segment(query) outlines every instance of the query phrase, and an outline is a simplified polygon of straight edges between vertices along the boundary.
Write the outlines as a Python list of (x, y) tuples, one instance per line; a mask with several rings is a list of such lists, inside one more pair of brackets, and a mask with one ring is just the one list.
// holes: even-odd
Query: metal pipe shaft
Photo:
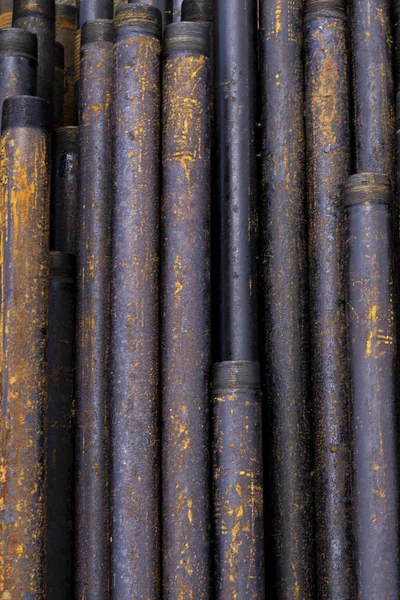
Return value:
[(275, 588), (278, 599), (314, 598), (315, 590), (314, 514), (313, 505), (311, 407), (309, 361), (307, 243), (307, 227), (305, 193), (305, 152), (303, 56), (303, 0), (262, 0), (260, 11), (263, 153), (262, 157), (261, 258), (263, 328), (262, 335), (262, 375), (266, 401), (265, 430), (267, 456), (266, 473), (269, 482), (267, 560), (269, 586)]
[(351, 149), (349, 99), (349, 64), (346, 2), (338, 0), (307, 0), (305, 12), (306, 130), (307, 134), (309, 226), (310, 335), (314, 429), (314, 438), (317, 580), (318, 596), (323, 599), (354, 598), (354, 589), (350, 481), (351, 465), (349, 420), (348, 416), (349, 378), (346, 336), (344, 252), (344, 190), (351, 167)]
[(54, 82), (54, 54), (55, 32), (55, 7), (54, 0), (36, 0), (34, 3), (29, 0), (14, 0), (13, 15), (13, 27), (24, 29), (33, 33), (37, 36), (38, 48), (38, 61), (36, 95), (46, 100), (50, 105), (52, 110), (53, 104)]
[(75, 122), (74, 89), (74, 74), (75, 70), (74, 65), (74, 49), (76, 26), (76, 7), (68, 4), (64, 4), (56, 3), (55, 8), (55, 39), (64, 46), (64, 104), (63, 121), (65, 126), (73, 126)]
[(53, 127), (63, 127), (64, 111), (64, 48), (61, 43), (55, 41), (54, 50), (54, 86), (53, 109)]
[(172, 600), (183, 598), (211, 598), (210, 527), (211, 519), (209, 497), (210, 476), (209, 465), (209, 385), (211, 360), (210, 323), (210, 75), (208, 32), (202, 25), (191, 23), (171, 24), (166, 30), (163, 65), (162, 150), (163, 188), (161, 219), (162, 225), (162, 247), (161, 286), (162, 304), (161, 331), (162, 381), (162, 509), (163, 599)]
[(14, 0), (0, 0), (0, 29), (13, 27), (12, 26), (13, 1)]
[(33, 33), (15, 28), (8, 28), (6, 29), (0, 29), (0, 116), (4, 99), (11, 96), (22, 95), (35, 95), (36, 89), (37, 67), (37, 41), (36, 37)]
[(393, 80), (392, 53), (391, 2), (387, 0), (350, 0), (352, 48), (355, 132), (356, 152), (356, 172), (388, 173), (393, 185), (395, 177), (395, 102)]
[(162, 31), (164, 32), (166, 26), (172, 22), (172, 17), (173, 5), (172, 0), (129, 0), (129, 3), (138, 3), (146, 5), (153, 6), (159, 9), (161, 14), (162, 20)]
[(129, 4), (117, 8), (114, 30), (113, 154), (114, 176), (111, 300), (111, 535), (112, 598), (160, 598), (160, 529), (159, 362), (159, 249), (160, 95), (161, 15), (158, 9), (147, 5)]
[(74, 592), (74, 414), (74, 350), (75, 328), (75, 256), (62, 252), (50, 252), (49, 310), (49, 331), (48, 346), (49, 368), (48, 396), (47, 493), (47, 600), (71, 600)]
[(52, 185), (51, 212), (50, 243), (50, 249), (73, 254), (78, 256), (79, 228), (78, 192), (79, 158), (79, 127), (64, 127), (55, 130), (53, 138)]
[(1, 239), (1, 294), (0, 329), (1, 379), (0, 500), (1, 511), (0, 534), (0, 578), (2, 595), (6, 598), (32, 598), (44, 600), (46, 596), (46, 507), (45, 500), (46, 478), (47, 412), (48, 385), (47, 367), (48, 288), (49, 256), (48, 244), (50, 189), (49, 154), (51, 119), (50, 106), (42, 99), (29, 96), (18, 96), (4, 100), (1, 145), (1, 205), (3, 213)]
[(384, 174), (366, 174), (352, 175), (348, 181), (345, 205), (347, 230), (346, 234), (347, 320), (350, 355), (351, 387), (352, 460), (353, 464), (352, 481), (357, 594), (358, 599), (373, 598), (398, 599), (400, 594), (399, 547), (399, 495), (397, 421), (398, 414), (397, 401), (397, 303), (394, 280), (394, 210), (390, 179)]
[(109, 569), (109, 379), (110, 242), (112, 179), (112, 82), (113, 60), (112, 52), (113, 24), (108, 20), (87, 21), (82, 30), (80, 93), (81, 124), (79, 131), (79, 248), (78, 246), (76, 369), (77, 414), (76, 447), (76, 578), (75, 595), (86, 600), (107, 600), (110, 588)]

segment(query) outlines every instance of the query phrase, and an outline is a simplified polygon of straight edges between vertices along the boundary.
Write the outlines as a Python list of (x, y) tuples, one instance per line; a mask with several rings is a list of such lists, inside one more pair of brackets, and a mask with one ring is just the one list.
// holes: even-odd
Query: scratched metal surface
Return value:
[(314, 460), (316, 527), (317, 584), (318, 596), (325, 599), (350, 598), (354, 597), (354, 583), (350, 482), (351, 466), (349, 417), (348, 419), (349, 376), (346, 331), (344, 261), (344, 191), (351, 166), (349, 83), (348, 24), (345, 2), (313, 0), (306, 2), (305, 25), (306, 122), (308, 167), (307, 176), (309, 219), (308, 227), (309, 243), (310, 334), (314, 433)]

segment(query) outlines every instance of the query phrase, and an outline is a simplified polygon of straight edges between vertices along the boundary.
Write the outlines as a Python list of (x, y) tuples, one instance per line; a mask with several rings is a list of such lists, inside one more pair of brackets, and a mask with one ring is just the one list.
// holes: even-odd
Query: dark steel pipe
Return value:
[(81, 125), (79, 131), (79, 236), (77, 289), (76, 390), (77, 401), (76, 456), (76, 531), (75, 596), (87, 600), (107, 600), (110, 592), (109, 565), (109, 358), (110, 244), (112, 183), (111, 155), (112, 137), (112, 80), (113, 60), (112, 53), (113, 25), (111, 20), (87, 21), (82, 31), (80, 94)]
[(218, 204), (218, 245), (215, 252), (218, 263), (218, 319), (218, 329), (216, 334), (219, 344), (216, 362), (236, 360), (257, 360), (256, 275), (255, 244), (256, 208), (255, 126), (256, 68), (256, 3), (252, 0), (221, 0), (215, 4), (215, 107), (216, 137), (216, 196)]
[(76, 114), (75, 116), (79, 125), (79, 90), (80, 68), (81, 54), (80, 50), (81, 46), (81, 34), (83, 26), (87, 21), (100, 20), (113, 20), (113, 0), (77, 0), (77, 27), (75, 35), (74, 53), (75, 57), (74, 62), (74, 90)]
[(390, 179), (387, 175), (363, 173), (349, 177), (345, 203), (347, 231), (346, 235), (347, 319), (350, 355), (351, 385), (352, 460), (353, 464), (352, 478), (357, 598), (382, 598), (393, 600), (400, 598), (398, 452), (397, 425), (398, 410), (397, 406), (398, 366), (397, 337), (397, 301), (394, 280), (394, 205)]
[(47, 489), (47, 600), (72, 600), (74, 587), (74, 454), (74, 350), (75, 328), (75, 256), (62, 252), (50, 252), (49, 310), (49, 333), (48, 346), (49, 368), (48, 397)]
[(220, 600), (229, 600), (236, 598), (243, 600), (263, 600), (265, 596), (264, 565), (264, 522), (262, 458), (262, 398), (260, 380), (260, 368), (258, 363), (242, 361), (214, 364), (213, 369), (212, 425), (213, 433), (213, 477), (216, 569), (215, 576), (215, 599)]
[(79, 151), (79, 127), (64, 127), (55, 130), (53, 138), (52, 185), (51, 212), (50, 243), (50, 249), (78, 255), (79, 224), (78, 197)]
[(181, 19), (181, 7), (183, 0), (173, 0), (173, 8), (172, 19), (174, 23), (180, 21)]
[(261, 257), (263, 327), (262, 336), (262, 376), (266, 399), (265, 432), (268, 461), (265, 472), (269, 483), (268, 506), (268, 589), (274, 588), (278, 598), (313, 598), (315, 593), (314, 515), (313, 506), (311, 406), (309, 365), (308, 328), (307, 215), (305, 199), (305, 160), (303, 52), (303, 0), (262, 0), (260, 10), (263, 152), (262, 160)]
[(46, 487), (47, 399), (47, 341), (49, 252), (48, 247), (50, 195), (49, 150), (51, 122), (51, 108), (43, 99), (30, 96), (16, 96), (5, 100), (3, 106), (1, 145), (2, 149), (0, 169), (2, 174), (1, 189), (2, 212), (1, 283), (0, 336), (1, 428), (0, 497), (1, 515), (0, 538), (0, 579), (3, 598), (32, 598), (44, 600), (46, 591), (45, 563), (46, 527), (45, 491)]
[(22, 95), (35, 95), (36, 88), (37, 66), (37, 40), (35, 35), (30, 32), (14, 28), (8, 28), (6, 29), (0, 29), (0, 116), (4, 99), (11, 96)]
[(14, 0), (13, 15), (13, 27), (24, 29), (32, 32), (37, 36), (38, 46), (38, 59), (37, 80), (36, 95), (41, 97), (49, 103), (52, 111), (53, 101), (54, 79), (54, 54), (55, 32), (55, 5), (54, 0), (36, 0), (32, 3), (31, 0)]
[(355, 133), (356, 149), (356, 172), (388, 173), (393, 184), (395, 177), (395, 102), (393, 82), (392, 53), (391, 4), (390, 0), (353, 0), (350, 2), (352, 43)]
[(61, 43), (55, 41), (54, 52), (54, 86), (53, 109), (53, 127), (63, 127), (64, 101), (64, 48)]
[(161, 13), (162, 21), (162, 31), (164, 32), (166, 26), (172, 22), (172, 18), (173, 4), (172, 0), (129, 0), (129, 3), (140, 3), (146, 5), (153, 6), (159, 9)]
[(11, 28), (12, 26), (13, 0), (0, 0), (0, 29), (7, 28)]
[(159, 476), (160, 458), (158, 422), (159, 413), (159, 196), (161, 15), (158, 9), (147, 5), (127, 4), (117, 8), (114, 30), (114, 82), (113, 137), (114, 193), (112, 252), (111, 307), (111, 564), (111, 598), (160, 598), (160, 525)]
[(56, 41), (60, 42), (64, 47), (64, 109), (63, 118), (65, 126), (73, 126), (75, 122), (74, 89), (74, 47), (76, 27), (76, 7), (68, 4), (62, 4), (56, 3), (55, 10), (55, 35)]
[(183, 0), (181, 11), (181, 20), (201, 23), (205, 25), (210, 25), (213, 21), (213, 0)]
[(161, 334), (162, 378), (162, 516), (163, 596), (166, 600), (178, 600), (182, 598), (211, 598), (210, 527), (211, 522), (209, 452), (209, 388), (211, 359), (210, 328), (210, 218), (211, 196), (210, 183), (210, 85), (209, 36), (206, 27), (193, 23), (178, 23), (166, 28), (163, 64), (162, 150), (163, 188), (161, 217), (162, 235), (161, 297), (162, 301)]
[(354, 589), (350, 481), (351, 465), (348, 403), (349, 387), (346, 336), (344, 252), (344, 190), (351, 168), (351, 157), (349, 99), (349, 57), (347, 44), (348, 34), (346, 4), (345, 0), (307, 0), (305, 7), (306, 130), (307, 134), (309, 223), (310, 334), (314, 435), (317, 580), (318, 597), (326, 599), (354, 598)]

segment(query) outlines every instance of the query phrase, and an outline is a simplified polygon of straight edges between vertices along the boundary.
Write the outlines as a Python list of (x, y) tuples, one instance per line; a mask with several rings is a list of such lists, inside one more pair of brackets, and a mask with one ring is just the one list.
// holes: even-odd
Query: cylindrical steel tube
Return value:
[(172, 22), (172, 11), (173, 9), (172, 4), (172, 0), (129, 0), (130, 3), (140, 3), (146, 5), (153, 6), (159, 9), (161, 13), (162, 19), (162, 31), (164, 32), (166, 26)]
[(263, 600), (265, 596), (264, 567), (264, 527), (262, 455), (262, 400), (260, 380), (260, 368), (258, 363), (243, 361), (233, 361), (214, 364), (213, 369), (212, 423), (213, 437), (212, 451), (213, 461), (213, 480), (216, 564), (214, 597), (218, 600), (229, 600), (236, 598), (243, 600)]
[(61, 43), (55, 41), (54, 52), (54, 85), (53, 108), (53, 127), (62, 127), (63, 123), (64, 101), (64, 48)]
[(356, 157), (356, 171), (384, 173), (389, 175), (393, 184), (395, 171), (395, 103), (392, 68), (392, 55), (391, 4), (390, 0), (350, 0), (351, 19), (353, 75)]
[(80, 69), (81, 55), (80, 51), (81, 45), (81, 34), (83, 26), (87, 21), (100, 20), (111, 20), (113, 17), (113, 0), (77, 0), (77, 27), (75, 35), (74, 53), (75, 57), (74, 62), (74, 92), (76, 115), (77, 122), (79, 123), (79, 89)]
[(216, 135), (216, 197), (218, 204), (218, 243), (215, 254), (218, 262), (218, 302), (217, 335), (219, 346), (215, 362), (237, 360), (257, 361), (256, 303), (255, 299), (256, 283), (255, 239), (256, 213), (255, 126), (256, 66), (255, 58), (256, 28), (256, 3), (252, 0), (221, 0), (215, 4), (215, 109)]
[(390, 178), (386, 175), (365, 173), (349, 177), (345, 203), (347, 231), (346, 236), (347, 318), (350, 356), (351, 386), (352, 459), (353, 463), (352, 478), (357, 599), (384, 598), (388, 600), (397, 600), (400, 596), (399, 549), (399, 511), (397, 421), (397, 377), (398, 369), (397, 336), (397, 304), (394, 280), (394, 238), (393, 201)]
[(51, 115), (50, 107), (43, 99), (30, 96), (17, 96), (5, 100), (3, 106), (0, 167), (2, 178), (0, 189), (2, 213), (1, 280), (2, 284), (0, 318), (1, 387), (0, 492), (1, 519), (0, 536), (0, 579), (3, 598), (32, 598), (44, 600), (46, 592), (45, 570), (46, 520), (45, 506), (47, 423), (47, 348), (49, 250), (48, 246), (50, 189), (49, 154)]
[(68, 4), (62, 4), (56, 3), (55, 12), (56, 41), (60, 42), (64, 47), (64, 112), (63, 114), (65, 126), (71, 126), (75, 124), (74, 89), (74, 46), (76, 27), (76, 7)]
[(349, 96), (349, 65), (346, 3), (342, 0), (307, 0), (305, 7), (306, 124), (308, 165), (309, 239), (310, 331), (314, 434), (314, 464), (316, 528), (317, 583), (318, 597), (328, 600), (354, 597), (353, 554), (352, 544), (350, 478), (351, 466), (349, 420), (348, 416), (349, 376), (347, 363), (344, 266), (344, 190), (351, 167)]
[(48, 360), (49, 364), (48, 399), (47, 490), (47, 600), (72, 600), (74, 592), (73, 575), (74, 539), (74, 447), (73, 443), (74, 409), (74, 349), (75, 327), (75, 256), (61, 252), (50, 252)]
[(173, 22), (179, 22), (181, 19), (181, 7), (183, 0), (173, 0), (173, 9), (172, 18)]
[(262, 232), (261, 259), (263, 321), (262, 344), (262, 376), (266, 399), (265, 437), (268, 461), (265, 472), (269, 480), (268, 513), (269, 530), (267, 544), (268, 590), (275, 586), (278, 599), (313, 598), (315, 593), (315, 569), (311, 426), (311, 408), (308, 345), (308, 315), (307, 228), (305, 194), (305, 159), (303, 52), (303, 0), (262, 0), (261, 5), (261, 57), (263, 142), (261, 228)]
[(13, 1), (14, 0), (0, 0), (0, 29), (13, 27), (12, 26)]
[(21, 30), (16, 28), (9, 28), (5, 29), (0, 29), (0, 118), (4, 99), (11, 96), (22, 95), (35, 95), (36, 89), (37, 65), (37, 40), (35, 35), (30, 32)]
[(79, 223), (78, 204), (79, 142), (79, 127), (64, 127), (58, 129), (54, 132), (52, 174), (51, 222), (50, 233), (50, 249), (78, 255), (78, 243)]
[(35, 0), (35, 3), (30, 0), (14, 0), (13, 19), (13, 26), (30, 31), (37, 35), (38, 45), (38, 59), (37, 82), (36, 95), (46, 100), (52, 108), (53, 102), (54, 76), (54, 54), (55, 32), (55, 7), (54, 0)]
[(181, 20), (201, 23), (207, 25), (213, 23), (213, 0), (183, 0), (181, 11)]
[(161, 14), (158, 9), (145, 5), (129, 4), (118, 7), (115, 18), (114, 59), (113, 135), (114, 195), (112, 251), (111, 308), (111, 492), (111, 598), (160, 598), (160, 489), (159, 484), (160, 454), (158, 421), (159, 414), (159, 199)]
[(166, 30), (163, 61), (162, 150), (163, 187), (161, 216), (162, 236), (161, 296), (162, 300), (161, 327), (162, 387), (162, 504), (163, 597), (167, 600), (178, 600), (182, 598), (210, 598), (210, 550), (209, 429), (210, 329), (210, 179), (210, 85), (209, 38), (207, 29), (193, 22), (168, 25)]
[(75, 596), (87, 600), (106, 600), (109, 596), (109, 389), (108, 381), (109, 373), (110, 242), (112, 184), (111, 156), (112, 136), (112, 79), (113, 61), (112, 52), (113, 26), (110, 20), (87, 21), (82, 30), (80, 95), (81, 125), (79, 132), (79, 235), (77, 293), (76, 386), (77, 415), (76, 442), (76, 533)]

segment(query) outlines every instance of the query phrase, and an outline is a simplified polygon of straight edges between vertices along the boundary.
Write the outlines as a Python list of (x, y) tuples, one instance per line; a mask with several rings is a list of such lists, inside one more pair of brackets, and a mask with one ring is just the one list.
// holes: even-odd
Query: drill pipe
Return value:
[(79, 139), (79, 127), (64, 127), (55, 130), (53, 140), (52, 185), (51, 213), (50, 246), (51, 250), (56, 250), (71, 254), (78, 255), (79, 225), (78, 202), (78, 189), (79, 157), (78, 153)]
[(8, 28), (6, 29), (0, 29), (0, 116), (4, 99), (11, 96), (22, 95), (35, 95), (36, 88), (37, 66), (37, 40), (35, 35), (30, 32), (14, 28)]
[(48, 239), (49, 231), (50, 187), (49, 153), (51, 118), (50, 106), (43, 99), (30, 96), (16, 96), (5, 100), (3, 106), (1, 145), (1, 182), (2, 232), (1, 264), (0, 355), (1, 412), (0, 503), (2, 514), (0, 525), (0, 579), (3, 598), (32, 598), (44, 600), (46, 596), (45, 556), (46, 536), (46, 508), (45, 504), (48, 388), (47, 367), (48, 287), (49, 259)]
[(48, 434), (47, 453), (48, 457), (47, 490), (47, 600), (69, 600), (73, 598), (74, 580), (73, 562), (74, 550), (74, 440), (73, 436), (74, 416), (74, 349), (75, 327), (75, 256), (61, 252), (50, 252), (49, 311), (49, 333), (48, 346), (49, 368), (48, 401)]
[(209, 384), (211, 360), (210, 317), (210, 209), (211, 205), (210, 148), (210, 86), (209, 33), (203, 25), (187, 22), (173, 24), (166, 28), (163, 63), (162, 151), (163, 187), (161, 218), (162, 234), (161, 296), (162, 300), (161, 335), (162, 381), (162, 513), (163, 591), (164, 600), (178, 600), (182, 598), (211, 598), (210, 556), (209, 451)]
[(356, 171), (389, 174), (393, 185), (395, 177), (395, 102), (392, 69), (392, 59), (391, 4), (390, 0), (350, 0), (353, 71), (354, 109), (356, 152)]
[(265, 425), (267, 446), (266, 480), (269, 484), (267, 558), (269, 588), (275, 589), (278, 598), (288, 600), (294, 598), (313, 598), (315, 593), (314, 513), (313, 508), (311, 405), (309, 368), (308, 323), (307, 227), (305, 193), (305, 159), (303, 52), (303, 0), (263, 0), (260, 6), (261, 38), (262, 120), (263, 136), (261, 229), (262, 233), (261, 257), (263, 328), (262, 335), (262, 377), (266, 401)]
[(305, 12), (306, 126), (308, 157), (310, 326), (312, 387), (314, 426), (314, 441), (317, 579), (318, 597), (328, 600), (354, 597), (354, 585), (352, 547), (350, 477), (351, 467), (349, 421), (348, 417), (349, 377), (347, 360), (344, 263), (344, 191), (351, 165), (349, 98), (349, 58), (347, 44), (347, 17), (345, 0), (307, 0)]
[(74, 46), (76, 27), (76, 7), (71, 5), (56, 3), (55, 10), (55, 35), (56, 41), (60, 42), (64, 47), (64, 111), (63, 118), (65, 126), (73, 126), (75, 122), (74, 89)]
[(218, 259), (218, 326), (217, 336), (219, 343), (216, 362), (236, 360), (257, 360), (257, 335), (255, 257), (256, 203), (255, 130), (256, 57), (255, 53), (256, 31), (256, 3), (252, 0), (221, 0), (215, 4), (215, 109), (216, 135), (216, 199), (218, 203), (218, 241), (216, 252)]
[(131, 598), (160, 598), (160, 479), (159, 411), (159, 204), (161, 15), (159, 10), (148, 5), (128, 4), (117, 8), (114, 31), (114, 76), (113, 147), (114, 187), (111, 299), (111, 536), (112, 599)]
[(397, 422), (397, 318), (394, 276), (394, 205), (390, 179), (387, 175), (364, 173), (350, 176), (346, 190), (345, 208), (346, 220), (346, 270), (347, 320), (350, 358), (351, 388), (352, 462), (353, 525), (355, 545), (356, 596), (359, 600), (367, 598), (382, 598), (393, 600), (400, 598), (399, 543), (399, 512)]
[(212, 421), (213, 439), (212, 451), (213, 461), (213, 480), (216, 568), (215, 577), (215, 599), (220, 600), (230, 600), (235, 597), (244, 600), (263, 600), (265, 596), (264, 567), (264, 528), (262, 444), (262, 398), (260, 382), (260, 367), (258, 363), (245, 361), (232, 361), (213, 365)]
[(112, 53), (113, 25), (111, 20), (86, 21), (82, 31), (80, 94), (81, 125), (79, 129), (79, 237), (77, 287), (76, 392), (77, 409), (76, 446), (76, 584), (75, 591), (77, 598), (88, 600), (106, 600), (109, 596), (109, 400), (109, 357), (110, 243), (112, 181), (112, 82), (113, 60)]
[(38, 61), (36, 95), (49, 102), (52, 111), (53, 103), (54, 79), (54, 54), (55, 32), (55, 7), (54, 0), (36, 0), (33, 2), (30, 0), (14, 0), (13, 17), (13, 27), (24, 29), (32, 32), (37, 36), (38, 48)]

